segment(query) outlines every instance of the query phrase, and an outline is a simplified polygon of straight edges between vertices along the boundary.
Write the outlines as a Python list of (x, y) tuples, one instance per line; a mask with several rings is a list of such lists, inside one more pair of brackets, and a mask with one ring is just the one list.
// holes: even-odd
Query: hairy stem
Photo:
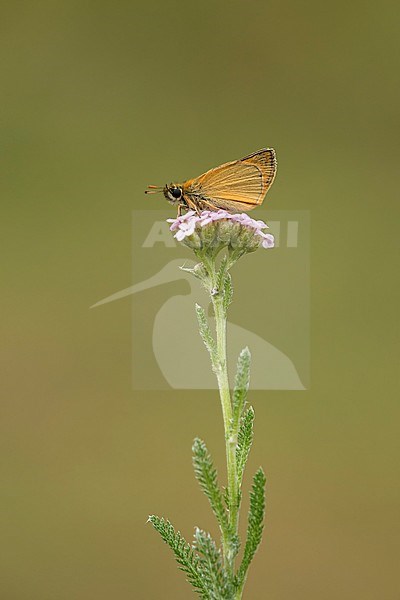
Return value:
[[(226, 346), (226, 314), (222, 304), (222, 299), (214, 299), (214, 306), (216, 322), (217, 344), (219, 364), (219, 368), (217, 372), (217, 377), (224, 421), (226, 452), (229, 505), (229, 523), (231, 532), (237, 535), (238, 523), (237, 481), (236, 448), (236, 436), (232, 435), (231, 429), (232, 409), (227, 367)], [(226, 559), (229, 570), (233, 573), (234, 565), (234, 554), (233, 549), (229, 549)]]
[[(216, 276), (215, 263), (208, 262), (207, 268), (210, 275), (211, 285), (210, 294), (214, 310), (216, 325), (217, 359), (216, 372), (223, 416), (225, 436), (229, 507), (229, 527), (231, 534), (237, 536), (238, 532), (238, 481), (236, 457), (237, 432), (231, 432), (232, 416), (232, 404), (227, 367), (226, 328), (226, 312), (222, 290), (216, 289)], [(233, 543), (224, 543), (223, 551), (225, 565), (229, 574), (233, 579), (235, 562), (235, 549)]]

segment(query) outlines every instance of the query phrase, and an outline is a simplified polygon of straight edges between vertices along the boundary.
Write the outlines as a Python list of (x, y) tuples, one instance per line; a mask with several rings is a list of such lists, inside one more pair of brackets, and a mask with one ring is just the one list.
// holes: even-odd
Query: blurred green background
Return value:
[(195, 524), (216, 533), (213, 519), (192, 475), (190, 448), (195, 434), (205, 438), (222, 472), (224, 462), (220, 408), (214, 393), (133, 392), (131, 385), (131, 299), (89, 312), (89, 305), (131, 283), (131, 211), (164, 200), (142, 195), (145, 185), (193, 176), (212, 166), (269, 145), (277, 148), (279, 173), (267, 200), (271, 209), (310, 209), (312, 222), (311, 259), (311, 391), (253, 393), (257, 435), (248, 470), (249, 475), (262, 463), (268, 475), (268, 513), (265, 539), (252, 568), (245, 598), (276, 600), (398, 600), (396, 569), (398, 484), (396, 323), (399, 299), (394, 260), (398, 253), (398, 117), (399, 113), (397, 3), (240, 1), (88, 2), (48, 1), (3, 3), (1, 18), (1, 106), (3, 289), (1, 440), (1, 600), (187, 599), (193, 596), (169, 551), (146, 522), (149, 512), (168, 516), (189, 539)]

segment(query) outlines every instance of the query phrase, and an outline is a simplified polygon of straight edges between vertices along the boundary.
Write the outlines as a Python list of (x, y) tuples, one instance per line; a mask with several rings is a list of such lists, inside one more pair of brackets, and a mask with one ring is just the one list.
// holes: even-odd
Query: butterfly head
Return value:
[(164, 195), (167, 200), (171, 203), (173, 204), (180, 201), (182, 198), (182, 187), (176, 184), (172, 183), (170, 184), (165, 186), (163, 190)]

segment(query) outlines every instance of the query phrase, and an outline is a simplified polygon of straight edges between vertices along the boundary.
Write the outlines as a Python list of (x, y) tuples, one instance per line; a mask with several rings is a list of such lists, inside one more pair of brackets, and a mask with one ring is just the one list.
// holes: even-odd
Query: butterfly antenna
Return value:
[(147, 186), (150, 189), (145, 190), (145, 194), (152, 194), (156, 193), (161, 192), (163, 188), (160, 186), (151, 185)]

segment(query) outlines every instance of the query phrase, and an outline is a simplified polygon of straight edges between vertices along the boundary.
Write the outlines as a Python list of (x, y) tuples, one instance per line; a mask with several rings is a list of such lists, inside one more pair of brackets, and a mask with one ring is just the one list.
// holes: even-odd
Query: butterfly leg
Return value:
[(218, 209), (219, 207), (211, 203), (211, 202), (204, 199), (202, 199), (202, 202), (203, 206), (212, 211), (214, 211)]
[(187, 208), (196, 212), (198, 216), (199, 214), (200, 216), (201, 210), (198, 204), (187, 196), (184, 196), (184, 201), (186, 205), (186, 209)]

